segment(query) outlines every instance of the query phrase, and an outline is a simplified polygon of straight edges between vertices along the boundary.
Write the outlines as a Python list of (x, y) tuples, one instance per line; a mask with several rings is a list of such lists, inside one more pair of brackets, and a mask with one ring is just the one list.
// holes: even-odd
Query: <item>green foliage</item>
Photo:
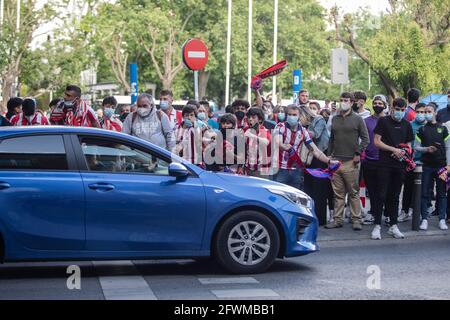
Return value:
[[(21, 53), (20, 76), (23, 94), (41, 94), (48, 89), (59, 95), (67, 83), (79, 83), (81, 70), (96, 67), (98, 82), (119, 82), (126, 93), (129, 79), (128, 66), (129, 62), (137, 62), (139, 67), (139, 83), (156, 83), (158, 91), (164, 86), (171, 86), (177, 98), (193, 96), (193, 73), (177, 66), (181, 63), (181, 46), (189, 38), (198, 37), (205, 41), (210, 51), (209, 61), (204, 71), (209, 76), (206, 91), (208, 97), (223, 103), (225, 84), (227, 22), (227, 0), (121, 0), (111, 1), (77, 0), (77, 4), (89, 7), (82, 17), (74, 16), (69, 12), (61, 17), (64, 22), (51, 39), (38, 49), (32, 50), (29, 45), (30, 35), (40, 25), (55, 15), (57, 4), (67, 5), (68, 0), (56, 0), (37, 10), (33, 0), (22, 0), (24, 24), (19, 33), (15, 33), (14, 13), (15, 1), (6, 1), (5, 23), (0, 34), (0, 70), (3, 74), (14, 57)], [(351, 32), (355, 45), (367, 59), (368, 63), (350, 46), (353, 51), (350, 61), (350, 83), (345, 90), (366, 90), (369, 96), (379, 93), (387, 94), (389, 89), (378, 75), (382, 75), (394, 85), (395, 92), (402, 94), (411, 86), (419, 87), (424, 93), (439, 92), (449, 86), (450, 71), (449, 24), (450, 0), (399, 0), (391, 13), (375, 16), (363, 10), (339, 20), (340, 35), (346, 36)], [(340, 86), (330, 84), (330, 49), (339, 45), (334, 39), (336, 33), (327, 26), (327, 13), (317, 0), (284, 0), (279, 2), (278, 60), (287, 59), (290, 65), (277, 78), (277, 91), (285, 99), (291, 97), (293, 69), (303, 68), (304, 87), (309, 89), (312, 97), (319, 99), (338, 99)], [(248, 0), (233, 0), (231, 67), (231, 97), (245, 97), (247, 88)], [(253, 1), (253, 38), (252, 75), (273, 64), (273, 1)], [(272, 81), (265, 80), (263, 90), (266, 94), (272, 90)], [(372, 70), (372, 88), (368, 90), (369, 65)]]

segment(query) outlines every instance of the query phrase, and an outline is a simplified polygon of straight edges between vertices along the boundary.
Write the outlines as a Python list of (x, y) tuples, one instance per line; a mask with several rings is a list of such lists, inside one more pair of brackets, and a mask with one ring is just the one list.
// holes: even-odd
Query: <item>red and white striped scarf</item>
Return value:
[(42, 113), (38, 112), (36, 112), (33, 118), (29, 121), (26, 116), (22, 113), (16, 115), (11, 118), (11, 124), (15, 126), (24, 126), (45, 125), (49, 125), (49, 123), (47, 119)]
[(75, 114), (73, 111), (66, 112), (65, 125), (71, 126), (93, 127), (96, 122), (98, 123), (96, 116), (91, 107), (89, 107), (85, 101), (81, 100)]
[(103, 123), (102, 128), (108, 130), (119, 132), (123, 131), (122, 130), (122, 122), (118, 119), (114, 117), (110, 118), (112, 119), (105, 119)]

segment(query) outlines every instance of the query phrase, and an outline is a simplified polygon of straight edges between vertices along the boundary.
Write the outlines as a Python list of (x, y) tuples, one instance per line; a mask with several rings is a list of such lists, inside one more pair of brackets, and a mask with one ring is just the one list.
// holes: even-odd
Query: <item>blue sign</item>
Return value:
[(300, 69), (298, 69), (293, 71), (293, 101), (295, 102), (298, 98), (299, 93), (302, 88), (302, 70)]
[(137, 63), (131, 63), (130, 66), (130, 83), (131, 93), (130, 91), (131, 97), (131, 102), (132, 104), (136, 103), (136, 102), (138, 95), (138, 68)]

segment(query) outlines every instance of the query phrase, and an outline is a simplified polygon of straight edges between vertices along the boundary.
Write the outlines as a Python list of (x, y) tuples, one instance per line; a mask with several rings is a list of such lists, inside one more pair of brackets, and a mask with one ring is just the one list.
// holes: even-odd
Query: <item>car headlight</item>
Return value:
[(266, 189), (272, 193), (283, 197), (290, 201), (298, 206), (311, 210), (312, 208), (312, 199), (307, 195), (302, 192), (301, 192), (294, 188), (282, 187), (270, 187)]

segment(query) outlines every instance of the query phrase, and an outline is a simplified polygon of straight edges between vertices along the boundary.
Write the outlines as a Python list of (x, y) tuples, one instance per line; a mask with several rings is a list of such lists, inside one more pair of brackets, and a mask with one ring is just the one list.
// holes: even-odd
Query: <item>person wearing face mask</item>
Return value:
[(201, 107), (203, 107), (204, 111), (200, 111), (200, 108), (197, 115), (198, 119), (206, 123), (210, 128), (214, 130), (218, 130), (219, 128), (219, 124), (217, 120), (217, 118), (215, 118), (210, 105), (208, 101), (206, 100), (201, 100), (199, 103)]
[(160, 110), (156, 110), (152, 94), (144, 93), (139, 95), (136, 102), (138, 108), (128, 116), (123, 124), (122, 132), (148, 141), (162, 148), (172, 151), (175, 147), (175, 137), (168, 116)]
[(233, 112), (237, 119), (237, 129), (244, 129), (247, 125), (247, 120), (246, 115), (247, 111), (250, 107), (250, 105), (248, 101), (238, 99), (233, 102), (231, 106)]
[(27, 126), (44, 125), (48, 125), (50, 124), (46, 117), (40, 112), (36, 110), (37, 105), (35, 99), (29, 98), (23, 99), (22, 108), (22, 113), (16, 115), (11, 118), (11, 124), (14, 126)]
[(279, 105), (274, 108), (274, 118), (277, 124), (277, 128), (278, 127), (283, 123), (286, 121), (286, 108), (283, 106)]
[(362, 230), (362, 226), (359, 179), (360, 177), (360, 165), (361, 155), (369, 143), (369, 137), (367, 129), (363, 119), (351, 109), (354, 102), (354, 97), (352, 93), (346, 92), (341, 93), (339, 113), (332, 117), (330, 141), (328, 151), (333, 160), (341, 161), (342, 165), (334, 175), (332, 179), (332, 183), (335, 199), (334, 221), (324, 226), (329, 229), (343, 227), (344, 217), (345, 200), (347, 195), (350, 209), (353, 230), (357, 231)]
[(243, 129), (245, 140), (245, 149), (246, 153), (245, 160), (245, 173), (250, 176), (265, 178), (270, 178), (271, 150), (270, 151), (271, 134), (269, 130), (265, 128), (263, 124), (264, 120), (264, 114), (260, 107), (251, 107), (247, 113), (247, 126)]
[(181, 124), (176, 126), (175, 131), (176, 144), (175, 153), (176, 154), (193, 164), (203, 166), (203, 157), (202, 134), (202, 130), (198, 124), (197, 117), (197, 111), (195, 107), (191, 105), (186, 105), (182, 111), (183, 120)]
[(380, 118), (384, 117), (384, 113), (388, 106), (387, 100), (384, 95), (375, 95), (372, 101), (372, 105), (374, 112), (372, 115), (364, 119), (369, 135), (369, 144), (364, 153), (365, 156), (362, 162), (361, 168), (366, 187), (370, 197), (371, 211), (364, 217), (363, 224), (368, 225), (374, 223), (375, 219), (372, 212), (376, 212), (376, 207), (379, 203), (378, 196), (378, 182), (377, 175), (379, 155), (379, 150), (374, 143), (374, 130)]
[(198, 106), (196, 117), (197, 115), (197, 122), (200, 127), (204, 130), (213, 129), (209, 127), (208, 116), (207, 110), (204, 105), (199, 103), (199, 108)]
[(67, 86), (64, 94), (64, 98), (61, 102), (56, 108), (51, 111), (50, 118), (51, 122), (54, 123), (59, 124), (61, 111), (64, 113), (62, 121), (63, 125), (70, 126), (95, 127), (99, 128), (101, 127), (95, 112), (85, 101), (81, 99), (81, 90), (78, 86), (70, 85)]
[(173, 95), (172, 91), (168, 90), (162, 90), (160, 93), (160, 110), (161, 110), (168, 116), (172, 129), (174, 129), (176, 125), (180, 125), (183, 120), (181, 111), (177, 110), (172, 106), (173, 102)]
[(365, 104), (367, 100), (367, 95), (362, 91), (355, 91), (354, 94), (355, 101), (352, 107), (354, 112), (355, 112), (364, 119), (370, 116), (371, 115), (370, 111), (365, 108)]
[(113, 96), (109, 96), (104, 98), (102, 102), (103, 112), (103, 120), (101, 123), (101, 125), (103, 129), (115, 131), (120, 132), (122, 131), (122, 123), (119, 118), (115, 115), (115, 110), (117, 106), (117, 101)]
[(379, 150), (379, 156), (377, 173), (378, 183), (378, 194), (379, 204), (372, 212), (375, 218), (375, 226), (371, 234), (372, 239), (377, 240), (381, 239), (381, 221), (383, 206), (385, 209), (385, 214), (389, 219), (390, 228), (387, 233), (397, 239), (405, 238), (397, 226), (398, 220), (399, 199), (405, 172), (405, 164), (402, 160), (405, 155), (405, 151), (399, 147), (403, 144), (410, 147), (414, 139), (412, 128), (410, 123), (404, 119), (407, 105), (406, 100), (402, 98), (397, 98), (393, 101), (393, 105), (390, 116), (380, 118), (374, 130), (374, 144)]
[[(412, 219), (413, 209), (414, 180), (415, 173), (412, 171), (405, 173), (405, 176), (403, 189), (402, 206), (402, 210), (397, 221), (404, 222)], [(415, 119), (410, 122), (413, 132), (413, 136), (415, 137), (419, 129), (427, 123), (426, 119), (425, 110), (426, 104), (422, 103), (418, 103), (415, 108)], [(421, 165), (421, 157), (422, 153), (416, 150), (414, 153), (414, 162)], [(415, 145), (415, 141), (413, 141), (412, 146), (413, 150)]]
[(131, 110), (131, 106), (129, 105), (119, 106), (119, 114), (120, 112), (119, 118), (122, 123), (123, 123), (129, 114), (130, 114)]
[(427, 123), (422, 127), (418, 131), (415, 138), (415, 150), (422, 152), (421, 160), (423, 164), (422, 181), (422, 189), (421, 210), (422, 222), (419, 228), (426, 231), (428, 227), (428, 204), (431, 200), (432, 182), (435, 179), (437, 194), (436, 200), (437, 204), (436, 206), (439, 214), (439, 228), (446, 231), (448, 228), (445, 220), (447, 208), (446, 189), (446, 182), (439, 178), (439, 170), (444, 167), (450, 173), (450, 135), (446, 127), (436, 122), (437, 110), (438, 106), (432, 102), (425, 107), (425, 114)]
[(230, 113), (226, 113), (219, 117), (219, 127), (214, 138), (214, 144), (211, 144), (205, 148), (204, 159), (207, 169), (216, 172), (224, 172), (238, 174), (243, 174), (243, 166), (245, 162), (245, 141), (243, 140), (243, 136), (237, 135), (236, 124), (236, 117)]
[(300, 118), (301, 108), (295, 104), (287, 106), (287, 115), (286, 122), (279, 126), (275, 132), (274, 142), (278, 149), (278, 162), (276, 167), (277, 171), (274, 180), (278, 182), (292, 186), (300, 190), (304, 190), (304, 171), (294, 159), (291, 155), (292, 152), (298, 154), (301, 148), (308, 148), (309, 151), (312, 152), (314, 157), (323, 163), (332, 164), (336, 164), (336, 161), (331, 161), (323, 152), (319, 150), (310, 137), (308, 131), (300, 124)]

